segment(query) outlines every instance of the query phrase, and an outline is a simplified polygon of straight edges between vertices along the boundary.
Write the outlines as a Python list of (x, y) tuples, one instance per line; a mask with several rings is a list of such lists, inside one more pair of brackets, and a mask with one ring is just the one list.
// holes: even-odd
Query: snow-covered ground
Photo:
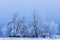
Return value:
[(60, 39), (56, 39), (44, 38), (0, 38), (0, 40), (60, 40)]

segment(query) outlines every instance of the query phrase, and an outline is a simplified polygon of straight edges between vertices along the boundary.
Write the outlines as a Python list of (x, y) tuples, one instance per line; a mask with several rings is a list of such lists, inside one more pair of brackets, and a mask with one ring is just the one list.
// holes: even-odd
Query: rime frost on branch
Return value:
[[(7, 24), (7, 27), (5, 27), (2, 29), (4, 36), (6, 36), (6, 37), (43, 37), (44, 39), (45, 37), (49, 37), (52, 38), (52, 35), (56, 35), (58, 33), (58, 27), (59, 25), (53, 21), (50, 22), (41, 22), (41, 19), (38, 19), (39, 18), (38, 16), (37, 17), (35, 13), (33, 14), (33, 19), (32, 20), (30, 20), (30, 22), (25, 22), (30, 19), (27, 19), (27, 20), (25, 19), (26, 17), (23, 16), (22, 18), (19, 18), (17, 14), (14, 14), (11, 22), (11, 21)], [(31, 22), (31, 23), (30, 23)]]

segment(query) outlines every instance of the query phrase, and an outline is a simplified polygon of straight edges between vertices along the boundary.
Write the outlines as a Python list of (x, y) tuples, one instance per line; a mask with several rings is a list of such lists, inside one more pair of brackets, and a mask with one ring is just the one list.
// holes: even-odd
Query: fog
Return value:
[(58, 23), (60, 22), (60, 17), (59, 19), (60, 15), (60, 7), (59, 3), (60, 5), (60, 0), (0, 0), (0, 25), (3, 26), (7, 24), (11, 19), (12, 15), (15, 13), (19, 13), (20, 16), (24, 15), (27, 16), (31, 16), (31, 14), (34, 10), (37, 11), (37, 12), (41, 17), (43, 20), (48, 21), (54, 21)]

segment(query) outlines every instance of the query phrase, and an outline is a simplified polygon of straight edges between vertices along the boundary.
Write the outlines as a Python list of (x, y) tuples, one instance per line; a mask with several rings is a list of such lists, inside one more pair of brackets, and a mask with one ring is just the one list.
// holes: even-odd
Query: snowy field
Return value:
[(0, 40), (60, 40), (60, 39), (56, 39), (44, 38), (0, 38)]

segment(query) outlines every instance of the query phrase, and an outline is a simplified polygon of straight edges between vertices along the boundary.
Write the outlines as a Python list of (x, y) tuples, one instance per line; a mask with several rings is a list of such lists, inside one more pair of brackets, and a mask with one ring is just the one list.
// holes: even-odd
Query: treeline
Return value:
[[(31, 37), (31, 38), (35, 37), (33, 38), (38, 37), (44, 37), (42, 38), (48, 37), (52, 38), (52, 35), (54, 35), (58, 33), (58, 23), (57, 25), (54, 21), (48, 22), (43, 22), (39, 20), (41, 20), (34, 12), (32, 16), (33, 17), (31, 23), (25, 21), (29, 20), (31, 19), (26, 19), (28, 20), (24, 19), (27, 17), (24, 16), (21, 18), (19, 18), (17, 13), (15, 13), (12, 18), (12, 22), (11, 20), (7, 25), (7, 27), (4, 27), (3, 30), (3, 35), (6, 37)], [(30, 16), (26, 16), (28, 17)]]

